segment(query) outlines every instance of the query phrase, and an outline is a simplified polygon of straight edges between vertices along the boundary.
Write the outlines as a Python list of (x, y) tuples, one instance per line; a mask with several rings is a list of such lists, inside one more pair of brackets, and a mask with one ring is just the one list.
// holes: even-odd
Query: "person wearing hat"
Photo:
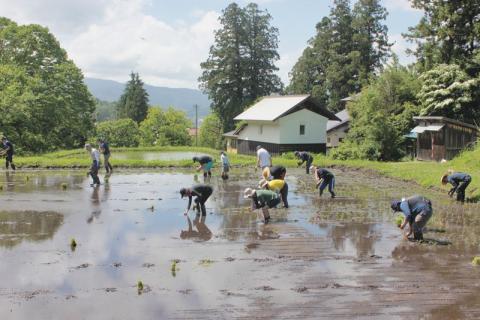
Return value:
[(309, 169), (313, 162), (313, 156), (307, 152), (303, 151), (301, 152), (297, 151), (296, 150), (294, 154), (296, 158), (300, 160), (297, 164), (300, 166), (304, 163), (306, 162), (306, 174), (310, 174)]
[(100, 180), (98, 176), (98, 172), (100, 167), (100, 154), (98, 150), (94, 148), (89, 144), (85, 144), (85, 149), (90, 155), (92, 162), (88, 175), (92, 176), (93, 182), (91, 185), (93, 188), (95, 185), (99, 186), (100, 184)]
[(197, 167), (197, 171), (199, 171), (202, 169), (203, 169), (203, 173), (204, 179), (206, 179), (208, 174), (208, 177), (211, 177), (211, 170), (213, 166), (213, 159), (209, 156), (205, 156), (207, 155), (198, 157), (196, 156), (192, 159), (194, 163), (197, 162), (201, 165)]
[(457, 194), (456, 201), (465, 202), (465, 191), (468, 186), (471, 182), (472, 179), (470, 175), (466, 173), (450, 171), (442, 176), (441, 181), (442, 185), (449, 183), (453, 186), (448, 193), (451, 198), (456, 191)]
[(310, 171), (314, 174), (316, 182), (316, 188), (319, 188), (319, 195), (322, 196), (324, 190), (328, 185), (328, 189), (331, 195), (331, 199), (336, 197), (336, 194), (334, 192), (335, 182), (335, 178), (333, 174), (329, 171), (325, 169), (316, 167), (317, 166), (311, 166)]
[(244, 191), (244, 198), (248, 199), (252, 199), (252, 210), (258, 209), (262, 209), (263, 216), (265, 225), (266, 223), (267, 225), (270, 220), (269, 208), (273, 208), (277, 206), (280, 202), (280, 198), (278, 194), (270, 190), (255, 190), (251, 188), (246, 188)]
[(2, 138), (3, 149), (0, 153), (1, 156), (6, 155), (6, 169), (8, 170), (10, 166), (15, 172), (16, 168), (16, 167), (13, 162), (14, 148), (12, 143), (4, 136)]
[[(267, 167), (263, 170), (262, 174), (263, 178), (258, 185), (264, 189), (267, 182), (269, 190), (278, 189), (278, 185), (282, 184), (279, 191), (284, 208), (289, 208), (288, 199), (288, 184), (285, 180), (286, 172), (286, 168), (283, 166), (273, 166), (271, 167)], [(274, 183), (275, 185), (270, 186), (270, 182), (275, 180), (282, 180)]]
[(413, 232), (414, 240), (423, 240), (423, 229), (431, 217), (433, 212), (432, 208), (432, 204), (430, 200), (422, 196), (415, 195), (408, 198), (400, 200), (395, 200), (391, 202), (391, 207), (394, 212), (403, 212), (404, 218), (402, 224), (398, 227), (403, 230), (408, 223), (409, 226), (409, 232), (404, 235), (408, 238)]
[(197, 211), (197, 215), (199, 215), (201, 211), (202, 216), (206, 216), (206, 212), (205, 203), (213, 192), (213, 188), (211, 186), (204, 184), (197, 184), (190, 188), (183, 188), (180, 190), (181, 198), (188, 197), (189, 199), (188, 205), (184, 215), (187, 215), (191, 207), (192, 201), (193, 196), (197, 197), (194, 199), (195, 205), (194, 207)]
[(262, 174), (265, 168), (273, 166), (272, 165), (272, 161), (271, 156), (267, 150), (265, 149), (260, 145), (259, 144), (256, 148), (257, 154), (257, 167), (260, 167), (262, 171)]
[(96, 140), (99, 145), (99, 150), (101, 154), (102, 152), (104, 159), (104, 166), (106, 170), (106, 172), (111, 174), (113, 172), (113, 168), (109, 161), (111, 154), (108, 143), (104, 140), (104, 139), (100, 138)]

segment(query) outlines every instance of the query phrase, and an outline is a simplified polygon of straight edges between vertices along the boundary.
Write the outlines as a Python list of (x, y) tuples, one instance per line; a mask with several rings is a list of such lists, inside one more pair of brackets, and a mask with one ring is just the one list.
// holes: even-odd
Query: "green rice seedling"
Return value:
[(62, 190), (66, 190), (68, 186), (68, 184), (66, 183), (62, 183), (61, 186)]
[(72, 250), (73, 251), (74, 251), (77, 245), (77, 244), (74, 238), (72, 238), (70, 242), (70, 246)]
[(480, 266), (480, 256), (477, 256), (473, 258), (472, 263), (473, 266)]
[(398, 214), (395, 218), (395, 224), (398, 226), (396, 227), (400, 227), (403, 222), (403, 218), (399, 215)]
[(144, 285), (142, 281), (140, 279), (137, 283), (137, 288), (138, 294), (141, 294), (142, 293), (144, 289)]
[(0, 185), (0, 191), (3, 191), (4, 187), (3, 185)]

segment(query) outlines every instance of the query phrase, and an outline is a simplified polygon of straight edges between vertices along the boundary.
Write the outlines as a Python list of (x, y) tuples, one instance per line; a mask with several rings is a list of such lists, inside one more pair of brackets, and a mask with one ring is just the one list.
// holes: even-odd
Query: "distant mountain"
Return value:
[[(149, 95), (149, 102), (151, 105), (160, 106), (164, 108), (171, 106), (186, 112), (189, 118), (194, 119), (195, 115), (194, 105), (198, 104), (198, 114), (199, 118), (205, 117), (210, 111), (210, 102), (207, 96), (200, 91), (195, 89), (179, 88), (158, 87), (145, 84), (145, 88)], [(116, 81), (91, 78), (85, 78), (85, 82), (93, 96), (100, 100), (111, 102), (118, 100), (123, 92), (125, 84)]]

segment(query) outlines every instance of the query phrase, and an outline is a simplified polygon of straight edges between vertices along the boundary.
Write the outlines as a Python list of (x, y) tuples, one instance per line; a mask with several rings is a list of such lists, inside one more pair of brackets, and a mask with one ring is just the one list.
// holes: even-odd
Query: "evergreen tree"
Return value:
[(380, 70), (390, 54), (390, 48), (392, 44), (388, 43), (388, 31), (387, 26), (381, 23), (386, 19), (388, 14), (386, 9), (382, 7), (379, 0), (358, 0), (354, 6), (353, 13), (353, 19), (352, 24), (355, 31), (353, 38), (355, 54), (354, 58), (358, 71), (359, 80), (362, 85), (368, 83), (369, 77), (376, 71)]
[(328, 66), (326, 70), (326, 80), (327, 90), (329, 94), (329, 108), (334, 111), (340, 110), (343, 105), (340, 100), (359, 90), (358, 77), (355, 66), (352, 63), (353, 39), (354, 31), (352, 27), (353, 18), (351, 13), (349, 0), (335, 0), (330, 13), (331, 27), (331, 35), (329, 55), (330, 56)]
[(137, 73), (132, 72), (130, 76), (131, 78), (127, 83), (123, 93), (118, 103), (117, 107), (118, 117), (121, 118), (129, 118), (133, 120), (138, 123), (142, 121), (146, 118), (148, 110), (148, 94), (143, 86), (144, 84)]
[(273, 63), (279, 58), (276, 49), (278, 45), (278, 30), (269, 25), (271, 18), (269, 14), (258, 9), (256, 5), (252, 4), (244, 8), (239, 7), (235, 2), (224, 9), (220, 18), (221, 28), (215, 32), (215, 43), (211, 46), (208, 59), (200, 65), (203, 71), (199, 80), (201, 89), (208, 94), (212, 102), (211, 108), (219, 117), (222, 121), (225, 131), (234, 128), (233, 118), (244, 110), (247, 105), (259, 96), (267, 95), (281, 89), (279, 78), (273, 74), (277, 69)]
[(275, 73), (279, 68), (275, 66), (275, 62), (280, 58), (277, 51), (278, 45), (278, 29), (270, 25), (272, 17), (268, 12), (260, 10), (256, 3), (250, 3), (244, 8), (245, 23), (246, 49), (245, 55), (246, 71), (245, 78), (247, 94), (245, 104), (247, 105), (254, 101), (259, 97), (265, 96), (273, 92), (278, 92), (283, 87), (280, 79)]
[(417, 43), (417, 49), (413, 51), (422, 70), (429, 70), (436, 65), (444, 63), (446, 64), (455, 63), (459, 65), (463, 68), (467, 68), (471, 76), (480, 73), (480, 65), (474, 58), (478, 53), (480, 49), (480, 5), (478, 0), (447, 1), (429, 0), (411, 0), (413, 7), (420, 9), (424, 11), (424, 15), (420, 22), (414, 27), (409, 28), (409, 33), (404, 35), (409, 41)]

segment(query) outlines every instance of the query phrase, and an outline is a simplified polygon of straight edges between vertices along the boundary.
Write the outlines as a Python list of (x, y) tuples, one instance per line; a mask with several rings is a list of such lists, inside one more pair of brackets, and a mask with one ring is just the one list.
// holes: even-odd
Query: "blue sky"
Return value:
[[(200, 74), (199, 63), (208, 57), (208, 48), (213, 42), (213, 31), (219, 27), (218, 18), (221, 12), (230, 2), (221, 0), (87, 0), (80, 1), (68, 0), (17, 0), (13, 2), (8, 0), (0, 0), (0, 13), (20, 23), (37, 23), (47, 26), (55, 35), (86, 76), (123, 81), (127, 79), (130, 71), (137, 71), (147, 83), (164, 86), (197, 88), (196, 80)], [(288, 73), (310, 39), (315, 33), (315, 25), (324, 16), (328, 15), (332, 1), (328, 0), (261, 0), (257, 2), (261, 8), (268, 10), (273, 17), (272, 24), (279, 28), (279, 51), (281, 58), (277, 64), (280, 69), (279, 74), (284, 82), (288, 82)], [(393, 50), (405, 65), (413, 60), (404, 53), (408, 45), (401, 35), (418, 22), (423, 13), (410, 7), (408, 0), (383, 0), (382, 4), (386, 7), (389, 13), (386, 23), (389, 29), (390, 42), (395, 42)], [(244, 5), (250, 2), (241, 0), (239, 4)]]

